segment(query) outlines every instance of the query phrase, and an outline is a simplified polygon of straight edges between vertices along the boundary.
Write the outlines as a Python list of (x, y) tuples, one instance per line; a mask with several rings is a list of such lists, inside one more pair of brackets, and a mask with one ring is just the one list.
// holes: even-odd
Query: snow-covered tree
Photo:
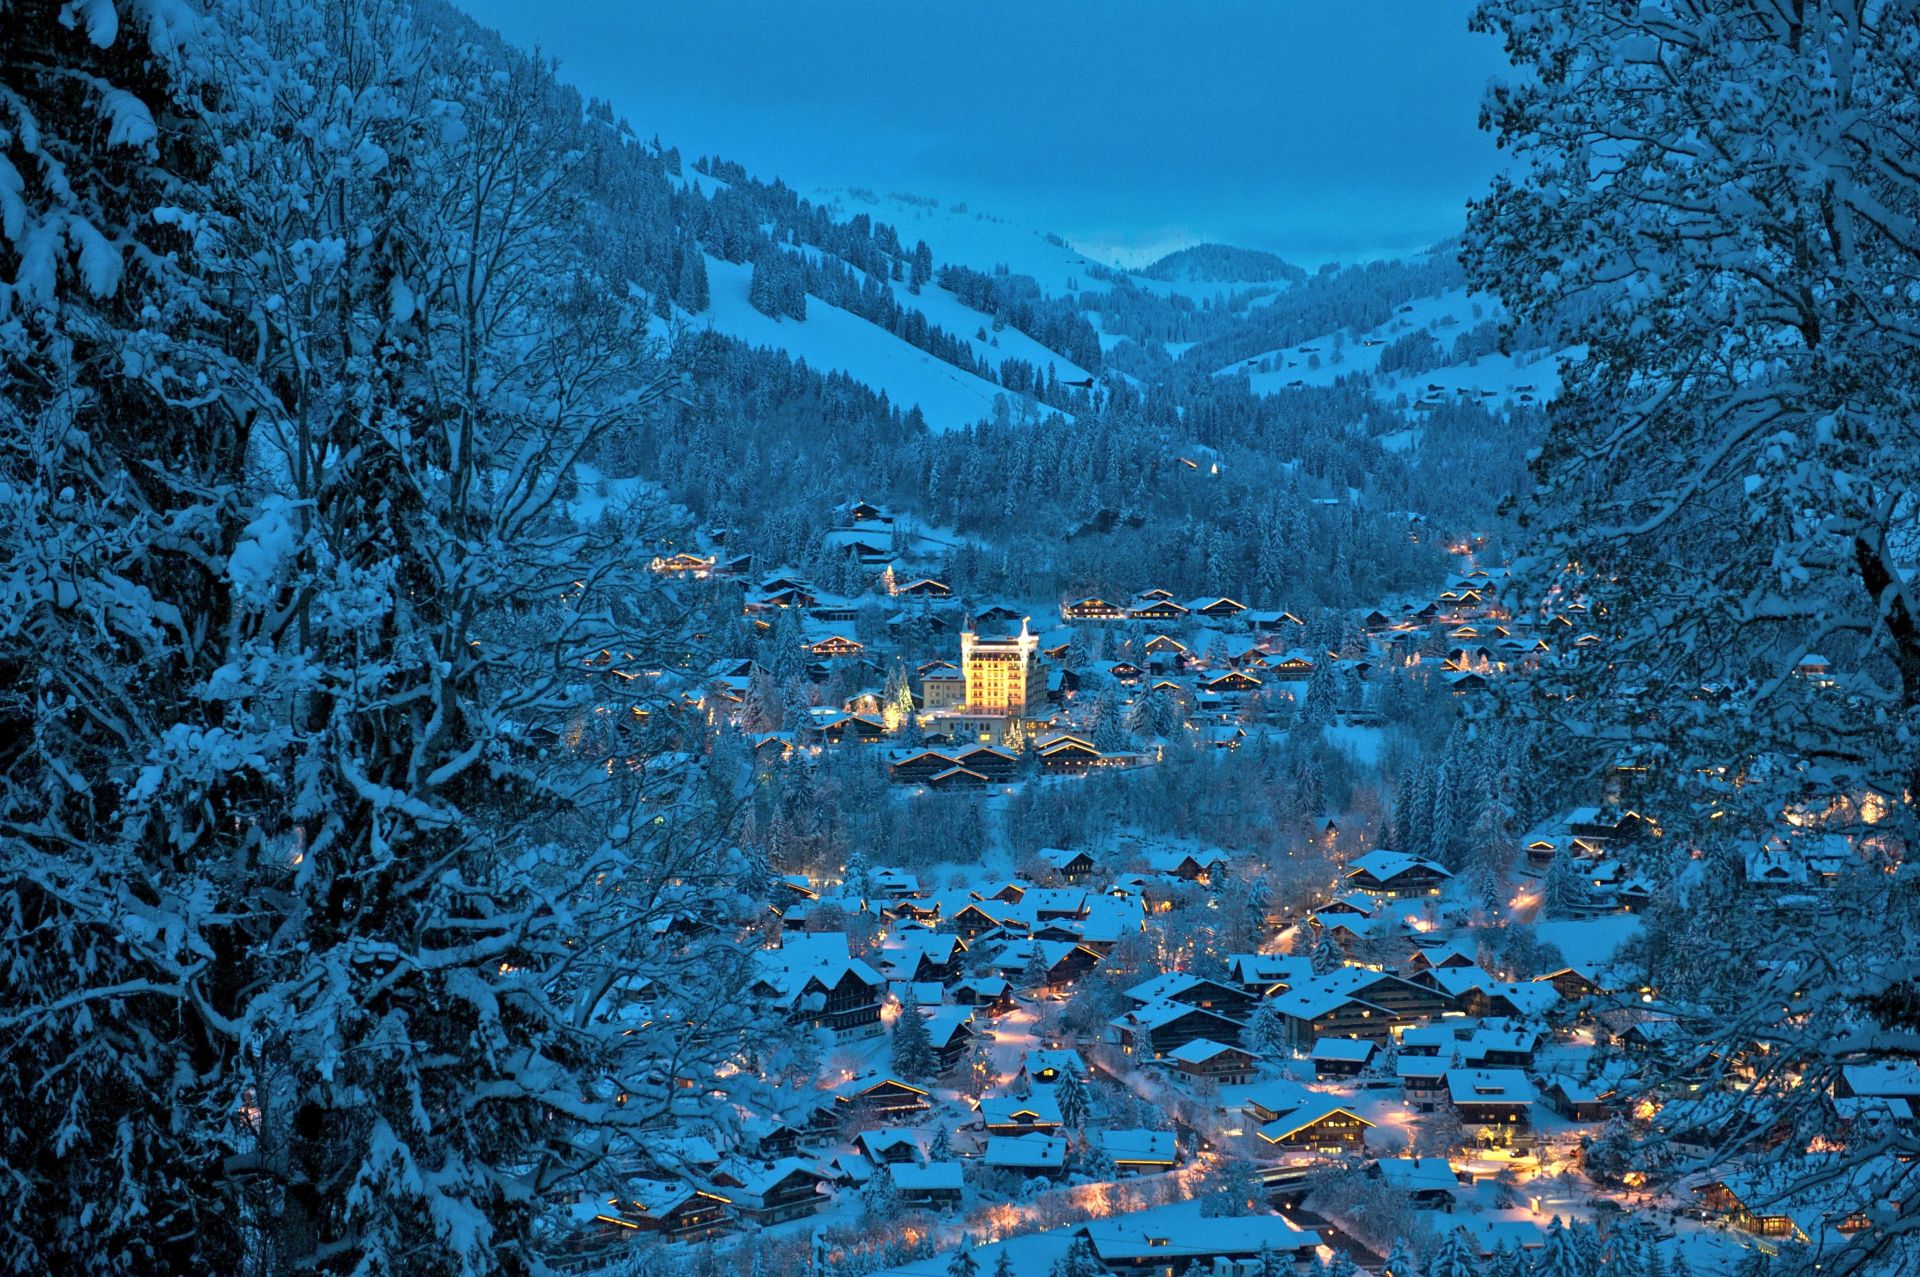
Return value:
[[(1908, 541), (1920, 467), (1910, 428), (1920, 404), (1920, 296), (1910, 287), (1920, 256), (1920, 178), (1908, 116), (1920, 54), (1911, 12), (1843, 3), (1656, 3), (1614, 10), (1533, 0), (1485, 0), (1474, 22), (1502, 36), (1519, 73), (1490, 92), (1483, 115), (1515, 160), (1470, 214), (1468, 270), (1548, 345), (1581, 353), (1565, 366), (1527, 512), (1534, 539), (1515, 582), (1521, 607), (1580, 597), (1595, 641), (1543, 666), (1524, 708), (1550, 727), (1557, 770), (1586, 781), (1638, 746), (1659, 751), (1643, 802), (1662, 813), (1666, 843), (1759, 844), (1803, 812), (1865, 853), (1913, 846), (1920, 774), (1920, 608)], [(1830, 1077), (1841, 1052), (1873, 1054), (1912, 1040), (1919, 899), (1889, 876), (1863, 873), (1863, 900), (1816, 927), (1744, 926), (1728, 935), (1745, 987), (1723, 989), (1700, 1022), (1723, 1051), (1764, 1035), (1793, 1069)], [(1886, 1258), (1908, 1267), (1920, 1198), (1905, 1193), (1896, 1212), (1822, 1258), (1831, 1271)], [(1791, 1107), (1811, 1101), (1785, 1084), (1770, 1063), (1755, 1088), (1777, 1090)], [(1796, 676), (1809, 653), (1830, 658), (1831, 676)], [(1778, 1016), (1797, 991), (1805, 1008), (1784, 1026)], [(1844, 1181), (1848, 1168), (1824, 1165), (1824, 1182)]]
[(901, 999), (891, 1036), (893, 1070), (906, 1080), (921, 1081), (932, 1076), (936, 1063), (926, 1022), (919, 1012), (919, 1003), (910, 984)]
[(1087, 1086), (1081, 1080), (1076, 1070), (1069, 1068), (1062, 1071), (1059, 1082), (1055, 1085), (1055, 1097), (1062, 1116), (1062, 1124), (1070, 1130), (1079, 1130), (1085, 1127), (1090, 1113), (1090, 1103)]
[(1280, 1059), (1289, 1052), (1288, 1032), (1285, 1017), (1279, 1012), (1272, 999), (1264, 999), (1255, 1007), (1242, 1032), (1243, 1043), (1249, 1051), (1269, 1059)]
[(1396, 1237), (1382, 1265), (1380, 1277), (1420, 1277), (1419, 1269), (1403, 1238)]
[(1457, 1226), (1445, 1231), (1425, 1259), (1425, 1277), (1482, 1277), (1477, 1249)]
[[(0, 1093), (13, 1198), (4, 1249), (20, 1266), (51, 1271), (514, 1272), (537, 1268), (541, 1204), (590, 1182), (608, 1151), (687, 1102), (658, 1061), (697, 1077), (738, 1056), (755, 1021), (747, 957), (722, 929), (686, 936), (670, 925), (690, 915), (722, 916), (750, 869), (728, 840), (721, 795), (662, 768), (645, 726), (672, 711), (623, 666), (671, 668), (694, 650), (673, 603), (629, 551), (648, 529), (574, 520), (574, 464), (649, 412), (682, 374), (648, 339), (648, 310), (587, 253), (591, 127), (543, 65), (423, 31), (400, 3), (225, 0), (201, 8), (101, 3), (9, 7), (0, 104), (0, 208), (4, 208), (0, 556), (12, 604), (0, 618), (0, 713), (14, 747), (0, 785), (0, 928), (8, 933)], [(635, 987), (657, 989), (645, 1021), (626, 1014)]]
[(1562, 919), (1576, 915), (1588, 899), (1586, 886), (1568, 851), (1563, 848), (1555, 853), (1542, 880), (1541, 893), (1541, 909), (1547, 918)]
[(956, 1248), (948, 1262), (945, 1271), (948, 1277), (977, 1277), (980, 1270), (978, 1261), (973, 1254), (973, 1242), (970, 1234), (963, 1233)]

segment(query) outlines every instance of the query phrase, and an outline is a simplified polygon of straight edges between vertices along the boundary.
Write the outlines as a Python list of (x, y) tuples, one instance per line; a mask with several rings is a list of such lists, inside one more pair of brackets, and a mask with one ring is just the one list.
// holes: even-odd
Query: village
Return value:
[[(1920, 1072), (1909, 1060), (1866, 1060), (1831, 1079), (1780, 1072), (1760, 1042), (1738, 1057), (1688, 1050), (1706, 1009), (1663, 994), (1660, 972), (1626, 954), (1659, 890), (1627, 865), (1663, 835), (1656, 816), (1629, 808), (1634, 766), (1583, 805), (1566, 804), (1516, 838), (1493, 899), (1486, 876), (1392, 847), (1341, 812), (1324, 812), (1264, 854), (1130, 832), (1020, 855), (997, 843), (913, 867), (878, 863), (858, 849), (834, 866), (775, 866), (753, 990), (818, 1050), (817, 1081), (777, 1110), (742, 1113), (742, 1136), (665, 1131), (621, 1194), (583, 1205), (582, 1254), (622, 1245), (724, 1255), (765, 1246), (819, 1271), (1232, 1274), (1393, 1272), (1410, 1238), (1465, 1265), (1442, 1272), (1520, 1273), (1558, 1248), (1642, 1247), (1668, 1272), (1715, 1272), (1786, 1246), (1817, 1249), (1869, 1226), (1869, 1211), (1848, 1186), (1780, 1201), (1765, 1179), (1769, 1152), (1790, 1141), (1815, 1152), (1911, 1125)], [(1119, 601), (1074, 597), (1040, 620), (1021, 602), (961, 600), (899, 549), (886, 510), (853, 501), (833, 538), (874, 574), (869, 596), (834, 596), (790, 572), (753, 577), (748, 559), (663, 554), (659, 572), (737, 579), (742, 609), (773, 653), (714, 667), (704, 686), (711, 718), (746, 733), (759, 770), (845, 755), (882, 758), (896, 803), (953, 790), (987, 806), (1033, 787), (1126, 784), (1176, 749), (1217, 757), (1301, 730), (1361, 743), (1390, 724), (1388, 680), (1420, 678), (1444, 703), (1481, 694), (1583, 636), (1578, 602), (1549, 617), (1516, 618), (1500, 598), (1501, 575), (1467, 564), (1435, 598), (1386, 603), (1343, 624), (1148, 588)], [(1741, 906), (1756, 915), (1821, 909), (1857, 863), (1843, 839), (1811, 832), (1753, 848), (1740, 870)], [(1818, 1132), (1763, 1122), (1768, 1087), (1828, 1086), (1832, 1121)], [(1712, 1174), (1681, 1175), (1635, 1149), (1651, 1134), (1680, 1152), (1743, 1144), (1746, 1154)], [(788, 667), (779, 727), (766, 718), (768, 666)]]

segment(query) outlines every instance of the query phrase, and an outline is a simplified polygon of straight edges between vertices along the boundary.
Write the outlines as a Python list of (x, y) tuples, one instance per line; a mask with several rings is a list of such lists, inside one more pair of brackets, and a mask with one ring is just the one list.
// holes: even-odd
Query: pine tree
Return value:
[(1071, 1130), (1080, 1130), (1085, 1126), (1089, 1116), (1089, 1098), (1086, 1086), (1080, 1079), (1076, 1070), (1069, 1068), (1062, 1071), (1060, 1079), (1055, 1088), (1055, 1095), (1062, 1117), (1063, 1126)]
[(1381, 1277), (1421, 1277), (1412, 1255), (1407, 1249), (1403, 1239), (1396, 1237), (1382, 1265)]
[(1031, 991), (1045, 990), (1049, 983), (1050, 969), (1039, 941), (1028, 941), (1029, 953), (1022, 972), (1021, 981), (1022, 986)]
[(767, 249), (754, 259), (749, 283), (748, 300), (753, 309), (770, 318), (778, 318), (782, 310), (779, 277), (780, 272), (779, 259), (785, 255), (779, 249)]
[(1325, 975), (1343, 965), (1344, 959), (1328, 927), (1315, 925), (1309, 956), (1311, 970), (1316, 975)]
[(979, 1265), (973, 1254), (973, 1246), (971, 1234), (963, 1233), (957, 1246), (946, 1267), (947, 1277), (976, 1277), (980, 1270)]
[(1563, 848), (1556, 852), (1544, 876), (1541, 892), (1541, 910), (1549, 918), (1562, 919), (1575, 916), (1587, 898), (1585, 887), (1569, 853)]
[(689, 245), (682, 254), (675, 300), (687, 312), (697, 315), (705, 312), (710, 304), (709, 282), (704, 255), (697, 245)]
[(925, 1020), (919, 1013), (919, 1006), (913, 987), (909, 983), (902, 997), (892, 1031), (892, 1063), (895, 1072), (907, 1081), (924, 1081), (933, 1075), (936, 1062)]
[(1426, 1261), (1426, 1277), (1482, 1277), (1477, 1251), (1458, 1227), (1445, 1232)]
[(1255, 1008), (1242, 1033), (1243, 1043), (1249, 1051), (1268, 1059), (1279, 1059), (1289, 1052), (1289, 1046), (1286, 1021), (1270, 999), (1263, 999)]
[(1010, 1255), (1003, 1244), (998, 1252), (993, 1274), (993, 1277), (1016, 1277), (1012, 1265)]

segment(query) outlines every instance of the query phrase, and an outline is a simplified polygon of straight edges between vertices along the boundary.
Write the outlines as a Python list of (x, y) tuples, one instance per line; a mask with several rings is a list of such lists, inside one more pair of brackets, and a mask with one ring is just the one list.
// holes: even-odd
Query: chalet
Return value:
[(979, 744), (959, 750), (955, 758), (955, 764), (984, 777), (995, 784), (1016, 779), (1021, 759), (1017, 754), (1008, 750), (987, 745)]
[(1415, 1209), (1452, 1211), (1464, 1185), (1445, 1157), (1383, 1157), (1367, 1167), (1366, 1173), (1380, 1180), (1388, 1187), (1407, 1195)]
[(1493, 686), (1487, 676), (1473, 670), (1451, 670), (1442, 674), (1442, 681), (1450, 691), (1457, 695), (1484, 693)]
[(1843, 1065), (1833, 1085), (1833, 1093), (1836, 1098), (1903, 1100), (1912, 1105), (1920, 1105), (1920, 1062), (1902, 1059)]
[(970, 1008), (954, 1005), (943, 1005), (932, 1008), (924, 1017), (938, 1073), (947, 1073), (959, 1068), (966, 1058), (974, 1042), (973, 1013)]
[(1095, 871), (1096, 865), (1090, 853), (1085, 850), (1074, 850), (1048, 847), (1040, 849), (1038, 856), (1060, 879), (1070, 885), (1076, 885), (1089, 879)]
[(823, 1190), (827, 1180), (807, 1161), (795, 1158), (786, 1158), (764, 1163), (729, 1163), (716, 1170), (712, 1177), (711, 1191), (729, 1201), (736, 1214), (764, 1226), (812, 1215), (824, 1204)]
[(959, 1207), (964, 1191), (963, 1167), (958, 1162), (943, 1161), (924, 1164), (903, 1164), (890, 1168), (895, 1195), (904, 1203), (943, 1209)]
[(1353, 967), (1344, 967), (1302, 983), (1271, 999), (1276, 1010), (1282, 1017), (1294, 1048), (1305, 1050), (1321, 1037), (1354, 1037), (1384, 1043), (1396, 1030), (1454, 1009), (1453, 1000), (1442, 992), (1395, 975)]
[(935, 776), (960, 766), (958, 759), (949, 754), (929, 749), (922, 749), (895, 760), (889, 764), (890, 778), (897, 783), (908, 784), (924, 784)]
[(875, 1165), (916, 1164), (926, 1159), (918, 1131), (905, 1127), (877, 1127), (856, 1133), (853, 1142), (869, 1162)]
[(1724, 1216), (1730, 1226), (1757, 1236), (1807, 1241), (1807, 1235), (1790, 1214), (1767, 1211), (1765, 1204), (1749, 1207), (1749, 1199), (1759, 1203), (1766, 1194), (1752, 1186), (1744, 1178), (1730, 1177), (1725, 1180), (1716, 1180), (1697, 1186), (1694, 1190), (1705, 1209)]
[(1049, 771), (1076, 772), (1111, 765), (1110, 759), (1090, 743), (1075, 737), (1066, 736), (1050, 739), (1037, 749), (1040, 767)]
[(1153, 597), (1157, 595), (1164, 595), (1165, 591), (1153, 591), (1135, 597), (1128, 607), (1127, 614), (1128, 618), (1135, 621), (1178, 621), (1188, 616), (1188, 609), (1168, 597)]
[(594, 1207), (592, 1218), (596, 1224), (627, 1236), (648, 1232), (669, 1242), (700, 1242), (727, 1232), (734, 1223), (728, 1198), (684, 1183), (630, 1181), (624, 1190), (624, 1195), (612, 1197)]
[(1264, 1142), (1284, 1148), (1333, 1154), (1357, 1151), (1364, 1145), (1364, 1132), (1374, 1124), (1354, 1112), (1338, 1097), (1316, 1094), (1300, 1107), (1261, 1126), (1256, 1133)]
[(1372, 1058), (1376, 1049), (1376, 1043), (1364, 1039), (1323, 1037), (1315, 1041), (1311, 1055), (1316, 1077), (1321, 1080), (1353, 1077), (1360, 1073)]
[(991, 961), (991, 967), (997, 973), (1024, 985), (1035, 951), (1046, 971), (1045, 988), (1056, 988), (1071, 984), (1092, 969), (1100, 960), (1099, 953), (1073, 941), (1054, 941), (1038, 939), (1024, 939), (1007, 944)]
[(703, 579), (711, 575), (717, 559), (712, 556), (702, 556), (683, 551), (655, 556), (649, 564), (650, 570), (662, 574)]
[(1124, 996), (1137, 1008), (1170, 1001), (1210, 1010), (1237, 1020), (1250, 1014), (1256, 1001), (1256, 997), (1232, 985), (1182, 972), (1169, 972), (1126, 989)]
[(925, 1112), (930, 1107), (926, 1090), (895, 1078), (875, 1073), (870, 1073), (834, 1088), (837, 1103), (842, 1112), (850, 1110), (866, 1118), (901, 1116)]
[(882, 950), (880, 960), (890, 979), (910, 983), (935, 982), (947, 984), (956, 978), (966, 946), (959, 936), (910, 928), (904, 930), (896, 943)]
[(1115, 620), (1122, 618), (1126, 613), (1125, 608), (1097, 597), (1088, 596), (1062, 605), (1062, 617), (1068, 621)]
[(1303, 955), (1276, 955), (1241, 953), (1228, 955), (1228, 976), (1253, 998), (1262, 998), (1286, 992), (1297, 982), (1312, 978), (1311, 962)]
[(787, 936), (783, 948), (755, 951), (757, 977), (753, 989), (784, 1010), (789, 1020), (831, 1030), (840, 1037), (867, 1036), (880, 1032), (880, 996), (885, 988), (885, 979), (864, 961), (850, 957), (845, 933), (822, 932)]
[(1188, 613), (1205, 616), (1216, 621), (1233, 620), (1248, 611), (1246, 605), (1227, 597), (1195, 598), (1184, 605)]
[(1177, 849), (1150, 851), (1145, 858), (1148, 867), (1151, 871), (1188, 881), (1207, 884), (1227, 863), (1227, 854), (1216, 849), (1197, 851)]
[(1448, 1099), (1446, 1075), (1451, 1066), (1449, 1060), (1436, 1056), (1403, 1055), (1395, 1062), (1395, 1073), (1401, 1084), (1403, 1097), (1406, 1103), (1417, 1112), (1432, 1112)]
[(1059, 1083), (1065, 1073), (1072, 1073), (1083, 1079), (1087, 1076), (1086, 1066), (1077, 1053), (1071, 1050), (1034, 1048), (1026, 1051), (1016, 1080), (1029, 1085), (1053, 1085)]
[(1078, 920), (1086, 917), (1089, 909), (1089, 896), (1085, 890), (1070, 888), (1031, 888), (1022, 893), (1021, 903), (1032, 911), (1036, 922), (1064, 919)]
[(1036, 1087), (1028, 1097), (990, 1096), (979, 1101), (978, 1110), (983, 1126), (989, 1135), (1013, 1136), (1036, 1132), (1052, 1134), (1064, 1123), (1061, 1111), (1052, 1087)]
[(1016, 1136), (988, 1136), (982, 1162), (990, 1169), (1032, 1176), (1037, 1175), (1051, 1178), (1064, 1174), (1066, 1166), (1067, 1141), (1063, 1138), (1041, 1134), (1029, 1134)]
[(1615, 1091), (1609, 1084), (1585, 1081), (1558, 1075), (1549, 1078), (1541, 1094), (1542, 1101), (1556, 1113), (1570, 1121), (1585, 1123), (1606, 1121), (1616, 1109), (1610, 1101)]
[(1601, 996), (1611, 991), (1607, 986), (1606, 978), (1592, 969), (1569, 966), (1535, 977), (1537, 981), (1548, 983), (1567, 1001), (1576, 1001), (1586, 998)]
[(1199, 1038), (1190, 1041), (1166, 1054), (1165, 1058), (1174, 1072), (1191, 1081), (1206, 1081), (1219, 1085), (1243, 1085), (1251, 1081), (1257, 1058), (1246, 1050), (1209, 1039)]
[(1164, 1002), (1132, 1010), (1110, 1022), (1111, 1034), (1124, 1053), (1144, 1059), (1157, 1059), (1196, 1039), (1202, 1038), (1229, 1041), (1238, 1039), (1241, 1024), (1216, 1012), (1175, 1002)]
[(834, 512), (845, 524), (870, 523), (891, 524), (895, 519), (884, 507), (862, 500), (855, 499), (836, 507)]
[(1099, 1131), (1095, 1136), (1118, 1172), (1122, 1174), (1139, 1174), (1170, 1170), (1178, 1164), (1178, 1144), (1175, 1132), (1140, 1129), (1110, 1129)]
[(898, 595), (932, 598), (945, 598), (951, 596), (952, 590), (945, 582), (931, 578), (919, 578), (898, 587), (895, 592)]
[(1203, 690), (1221, 695), (1242, 695), (1257, 691), (1263, 686), (1261, 680), (1241, 670), (1231, 669), (1205, 681), (1202, 685)]
[(1372, 896), (1391, 899), (1438, 895), (1442, 884), (1452, 876), (1450, 871), (1436, 862), (1425, 858), (1377, 848), (1349, 862), (1345, 880), (1351, 887)]
[(978, 1014), (996, 1018), (1016, 1009), (1017, 1003), (1011, 982), (1002, 976), (979, 976), (960, 980), (949, 986), (947, 997), (954, 1005), (972, 1008)]
[(1449, 1100), (1464, 1125), (1488, 1126), (1520, 1131), (1530, 1130), (1534, 1091), (1523, 1072), (1512, 1069), (1475, 1069), (1457, 1068), (1448, 1070), (1445, 1076)]
[(1311, 679), (1315, 666), (1314, 660), (1304, 652), (1295, 649), (1268, 662), (1266, 668), (1269, 676), (1284, 681), (1306, 681)]

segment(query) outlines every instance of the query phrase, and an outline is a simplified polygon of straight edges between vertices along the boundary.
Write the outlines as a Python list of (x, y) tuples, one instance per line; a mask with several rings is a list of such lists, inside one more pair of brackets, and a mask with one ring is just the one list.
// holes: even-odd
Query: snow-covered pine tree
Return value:
[[(1550, 345), (1584, 352), (1565, 367), (1527, 513), (1536, 538), (1515, 578), (1521, 608), (1581, 597), (1597, 641), (1542, 670), (1525, 705), (1554, 751), (1552, 785), (1589, 787), (1624, 753), (1645, 745), (1661, 757), (1639, 800), (1662, 819), (1665, 846), (1753, 848), (1802, 818), (1850, 839), (1864, 862), (1882, 847), (1909, 857), (1920, 826), (1920, 605), (1907, 541), (1920, 467), (1910, 430), (1920, 405), (1920, 296), (1910, 287), (1920, 255), (1920, 172), (1907, 119), (1920, 60), (1912, 14), (1840, 4), (1736, 0), (1703, 8), (1663, 3), (1607, 11), (1540, 0), (1484, 0), (1474, 23), (1503, 37), (1517, 74), (1491, 91), (1483, 115), (1516, 161), (1471, 210), (1465, 257), (1475, 284), (1498, 292), (1517, 324), (1538, 324)], [(1863, 863), (1858, 898), (1816, 926), (1734, 926), (1722, 942), (1746, 978), (1700, 1009), (1707, 1044), (1726, 1052), (1759, 1035), (1776, 1045), (1753, 1090), (1778, 1092), (1790, 1109), (1815, 1101), (1822, 1088), (1791, 1085), (1799, 1076), (1832, 1077), (1844, 1053), (1905, 1052), (1915, 1029), (1920, 893)], [(1888, 1216), (1824, 1254), (1828, 1269), (1912, 1268), (1920, 1198), (1908, 1193)], [(1823, 1183), (1843, 1182), (1873, 1155), (1852, 1149), (1818, 1168)], [(1808, 653), (1833, 657), (1832, 679), (1795, 676)]]
[(932, 1077), (936, 1063), (925, 1019), (919, 1014), (919, 1005), (912, 986), (908, 985), (901, 999), (891, 1034), (891, 1058), (894, 1071), (908, 1081), (923, 1081)]
[(1588, 898), (1585, 886), (1569, 852), (1564, 847), (1555, 853), (1543, 878), (1541, 890), (1541, 910), (1547, 918), (1562, 919), (1574, 916)]
[(980, 1270), (979, 1264), (973, 1253), (973, 1242), (970, 1234), (963, 1233), (945, 1269), (947, 1277), (977, 1277)]
[(1425, 1259), (1425, 1277), (1483, 1277), (1477, 1250), (1460, 1228), (1456, 1227), (1445, 1231)]
[(783, 251), (777, 248), (765, 248), (753, 261), (749, 282), (748, 299), (753, 309), (770, 318), (778, 318), (782, 311), (781, 281)]
[(1071, 1130), (1080, 1130), (1086, 1125), (1090, 1111), (1090, 1100), (1087, 1088), (1075, 1069), (1069, 1068), (1062, 1071), (1060, 1079), (1055, 1088), (1055, 1097), (1061, 1113), (1063, 1126)]
[(709, 282), (704, 255), (698, 245), (689, 245), (683, 249), (675, 296), (676, 303), (695, 316), (705, 312), (710, 304)]
[(1243, 1043), (1249, 1051), (1269, 1059), (1281, 1059), (1289, 1050), (1286, 1021), (1270, 999), (1263, 999), (1255, 1008), (1242, 1032)]
[(1380, 1277), (1421, 1277), (1416, 1262), (1411, 1252), (1407, 1247), (1404, 1238), (1396, 1237), (1382, 1265)]

